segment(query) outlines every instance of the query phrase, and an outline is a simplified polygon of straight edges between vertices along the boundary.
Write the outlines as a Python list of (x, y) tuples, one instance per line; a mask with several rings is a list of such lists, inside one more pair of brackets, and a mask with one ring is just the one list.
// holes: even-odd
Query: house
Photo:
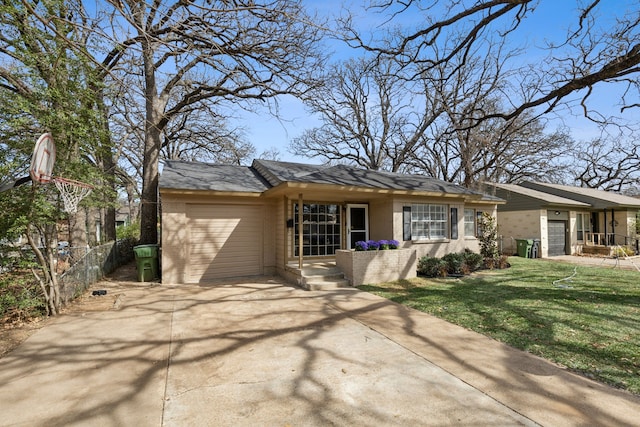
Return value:
[(502, 236), (503, 253), (516, 253), (516, 239), (540, 239), (540, 256), (545, 257), (573, 254), (592, 253), (610, 255), (617, 245), (638, 249), (638, 237), (636, 233), (636, 218), (640, 209), (640, 199), (600, 190), (539, 182), (524, 182), (517, 184), (488, 184), (488, 191), (505, 200), (505, 204), (498, 206), (498, 234)]
[(422, 176), (366, 170), (344, 165), (324, 166), (266, 160), (254, 160), (251, 166), (221, 165), (194, 162), (166, 161), (159, 183), (162, 214), (162, 278), (166, 283), (196, 283), (228, 277), (277, 274), (287, 277), (305, 264), (317, 261), (335, 262), (336, 250), (355, 248), (356, 241), (390, 239), (399, 240), (401, 248), (412, 248), (418, 258), (424, 255), (441, 256), (466, 249), (479, 250), (476, 234), (476, 218), (485, 211), (495, 215), (499, 199), (450, 183)]

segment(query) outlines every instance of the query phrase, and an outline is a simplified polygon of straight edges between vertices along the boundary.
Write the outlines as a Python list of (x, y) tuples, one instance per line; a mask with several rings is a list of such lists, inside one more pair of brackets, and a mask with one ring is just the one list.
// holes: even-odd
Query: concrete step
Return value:
[(304, 289), (309, 290), (317, 291), (326, 290), (332, 290), (344, 288), (349, 288), (349, 281), (345, 279), (338, 279), (340, 280), (326, 281), (306, 281), (302, 285)]
[(344, 274), (340, 271), (325, 275), (308, 275), (303, 273), (303, 277), (306, 282), (330, 282), (338, 280), (344, 280)]
[(322, 266), (317, 266), (307, 266), (302, 269), (301, 273), (304, 277), (325, 276), (341, 275), (342, 271), (335, 266), (330, 266), (326, 267)]

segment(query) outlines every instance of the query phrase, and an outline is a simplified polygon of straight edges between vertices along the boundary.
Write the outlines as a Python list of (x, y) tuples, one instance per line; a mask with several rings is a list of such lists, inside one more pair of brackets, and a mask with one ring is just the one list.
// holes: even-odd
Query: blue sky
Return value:
[[(281, 160), (311, 163), (319, 163), (320, 159), (311, 159), (295, 157), (286, 150), (291, 141), (305, 130), (320, 125), (319, 119), (309, 114), (302, 103), (292, 97), (282, 97), (280, 101), (281, 119), (270, 117), (266, 112), (250, 113), (243, 113), (236, 124), (245, 128), (247, 139), (256, 146), (259, 155), (264, 150), (275, 148), (280, 151)], [(564, 37), (568, 21), (567, 17), (575, 17), (576, 0), (542, 0), (531, 18), (525, 21), (513, 39), (513, 43), (528, 46), (528, 62), (543, 54), (539, 49), (547, 41)], [(578, 115), (562, 111), (561, 116), (562, 123), (569, 127), (575, 140), (587, 140), (600, 135), (597, 126)], [(386, 16), (368, 14), (360, 7), (364, 2), (356, 0), (345, 3), (346, 7), (359, 16), (358, 22), (362, 29), (374, 31), (378, 24), (386, 20)], [(597, 101), (597, 106), (601, 110), (618, 114), (620, 94), (608, 88), (596, 93), (593, 99)], [(603, 0), (601, 4), (602, 12), (602, 26), (611, 25), (611, 16), (604, 11), (619, 12), (628, 8), (638, 9), (637, 1), (629, 0)], [(342, 10), (344, 2), (338, 0), (324, 1), (307, 0), (310, 9), (315, 10), (320, 14), (336, 14)], [(402, 15), (402, 20), (397, 18), (392, 22), (410, 28), (423, 23), (420, 15), (414, 13)], [(336, 42), (331, 44), (331, 49), (335, 52), (334, 59), (339, 59), (359, 55), (359, 53)], [(638, 112), (631, 111), (624, 114), (626, 119), (638, 123), (640, 119)], [(554, 123), (560, 124), (560, 119)]]

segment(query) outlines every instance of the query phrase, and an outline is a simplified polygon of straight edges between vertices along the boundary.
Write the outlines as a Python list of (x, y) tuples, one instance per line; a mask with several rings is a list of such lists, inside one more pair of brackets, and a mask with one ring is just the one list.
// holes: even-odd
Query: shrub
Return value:
[(480, 254), (475, 253), (467, 249), (461, 253), (450, 253), (440, 258), (426, 256), (421, 258), (418, 262), (417, 271), (419, 275), (430, 277), (445, 277), (448, 275), (465, 275), (483, 268), (507, 268), (510, 266), (505, 256), (494, 258), (493, 257), (485, 258)]
[(634, 256), (635, 255), (635, 251), (631, 248), (627, 246), (619, 246), (615, 248), (613, 252), (613, 256), (618, 257)]
[(495, 218), (490, 214), (484, 211), (479, 221), (479, 236), (478, 236), (480, 247), (480, 254), (485, 258), (492, 258), (497, 260), (500, 256), (497, 241), (497, 230)]
[(131, 239), (138, 240), (140, 237), (140, 223), (137, 221), (127, 225), (121, 225), (116, 228), (116, 237), (118, 240), (125, 239)]
[(421, 258), (418, 262), (418, 266), (417, 271), (419, 275), (430, 277), (446, 277), (447, 273), (448, 267), (446, 262), (438, 258), (425, 256)]
[(463, 274), (464, 255), (459, 253), (449, 253), (442, 257), (442, 262), (446, 263), (447, 269), (447, 273), (451, 275), (452, 274), (458, 275)]
[(41, 296), (39, 286), (34, 282), (25, 271), (17, 271), (0, 276), (0, 318), (4, 321), (22, 321), (34, 317), (42, 316), (45, 311), (44, 302)]
[(502, 269), (509, 268), (510, 264), (506, 255), (503, 255), (496, 258), (488, 257), (484, 259), (484, 264), (485, 268), (490, 269)]
[(472, 272), (477, 270), (483, 267), (484, 261), (482, 254), (475, 253), (467, 249), (463, 252), (464, 264), (469, 271)]

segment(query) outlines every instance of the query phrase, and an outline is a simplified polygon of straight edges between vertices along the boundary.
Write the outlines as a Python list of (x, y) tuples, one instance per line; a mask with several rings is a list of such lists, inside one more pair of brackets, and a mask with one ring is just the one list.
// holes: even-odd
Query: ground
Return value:
[[(136, 270), (135, 261), (120, 268), (101, 281), (94, 284), (80, 297), (73, 301), (63, 309), (62, 314), (108, 310), (119, 304), (120, 295), (129, 287), (139, 285), (136, 281)], [(0, 358), (7, 354), (41, 328), (51, 322), (54, 318), (37, 318), (15, 323), (0, 324)], [(107, 295), (93, 296), (92, 292), (99, 289), (107, 290)]]

